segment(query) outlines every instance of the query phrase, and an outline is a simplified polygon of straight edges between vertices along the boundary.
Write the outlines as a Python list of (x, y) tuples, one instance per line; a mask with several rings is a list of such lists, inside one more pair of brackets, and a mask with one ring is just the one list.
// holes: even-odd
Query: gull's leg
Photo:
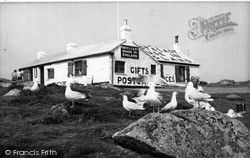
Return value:
[(72, 106), (69, 108), (73, 108), (74, 106), (74, 101), (72, 99)]
[(160, 105), (158, 105), (158, 114), (160, 110)]

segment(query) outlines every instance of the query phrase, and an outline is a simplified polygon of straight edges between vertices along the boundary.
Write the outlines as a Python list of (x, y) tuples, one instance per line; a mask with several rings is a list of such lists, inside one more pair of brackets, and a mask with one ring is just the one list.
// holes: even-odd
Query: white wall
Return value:
[[(68, 78), (67, 76), (68, 72), (68, 62), (63, 62), (61, 63), (56, 63), (49, 65), (44, 66), (44, 73), (45, 85), (53, 83), (62, 82), (66, 82)], [(54, 79), (48, 79), (48, 70), (46, 70), (50, 68), (54, 68)]]
[[(160, 66), (158, 62), (157, 62), (144, 52), (140, 49), (139, 50), (139, 59), (126, 58), (122, 57), (121, 56), (121, 48), (119, 47), (120, 48), (115, 51), (114, 60), (114, 66), (113, 70), (115, 70), (115, 61), (124, 61), (125, 63), (125, 73), (115, 73), (114, 71), (114, 85), (122, 85), (135, 86), (139, 86), (143, 84), (138, 84), (134, 82), (131, 81), (131, 78), (134, 77), (138, 77), (138, 73), (134, 73), (134, 70), (138, 68), (140, 68), (141, 69), (139, 73), (145, 75), (150, 75), (151, 73), (151, 64), (156, 65), (156, 75), (160, 76)], [(137, 46), (131, 43), (126, 43), (122, 45)]]
[[(88, 58), (84, 58), (87, 60), (87, 75), (85, 76), (75, 76), (74, 79), (78, 82), (85, 85), (88, 83), (91, 83), (92, 78), (94, 83), (103, 82), (110, 82), (111, 75), (110, 70), (111, 64), (111, 60), (109, 55), (104, 55), (106, 56), (101, 56)], [(59, 63), (55, 63), (50, 65), (46, 65), (44, 68), (44, 71), (45, 85), (52, 83), (63, 82), (67, 81), (68, 77), (67, 78), (68, 72), (68, 62), (63, 62)], [(54, 68), (54, 79), (48, 79), (48, 73), (47, 69), (49, 69), (50, 68)], [(39, 75), (40, 77), (40, 72)]]
[(111, 82), (111, 59), (110, 55), (107, 55), (103, 56), (99, 56), (95, 57), (87, 58), (87, 76), (93, 76), (93, 81), (94, 83), (103, 82)]

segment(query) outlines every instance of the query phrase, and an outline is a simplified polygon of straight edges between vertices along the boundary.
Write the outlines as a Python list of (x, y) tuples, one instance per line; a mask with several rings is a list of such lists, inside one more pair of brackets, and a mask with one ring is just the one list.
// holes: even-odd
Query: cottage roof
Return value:
[[(39, 59), (36, 59), (30, 63), (19, 69), (21, 70), (37, 66), (42, 65), (53, 63), (70, 60), (84, 57), (93, 56), (99, 55), (107, 53), (111, 53), (114, 49), (124, 43), (125, 43), (125, 41), (118, 40), (114, 41), (110, 41), (91, 45), (76, 48), (70, 51), (65, 51), (47, 56), (43, 57)], [(191, 58), (184, 54), (180, 52), (177, 53), (175, 50), (168, 50), (160, 48), (149, 46), (142, 45), (138, 45), (142, 50), (154, 59), (159, 62), (176, 63), (192, 65), (196, 65), (199, 66), (200, 64)]]
[(90, 56), (103, 54), (106, 53), (111, 53), (112, 51), (113, 50), (120, 45), (126, 41), (115, 40), (117, 41), (110, 41), (96, 44), (80, 47), (67, 52), (68, 51), (65, 51), (47, 56), (43, 57), (39, 59), (36, 59), (30, 63), (21, 68), (20, 70), (31, 67), (53, 63), (73, 59)]
[(174, 50), (169, 50), (156, 47), (153, 47), (149, 45), (147, 46), (143, 45), (139, 45), (143, 50), (145, 52), (155, 59), (160, 62), (175, 63), (186, 64), (191, 65), (195, 65), (199, 66), (200, 64), (194, 60), (183, 53), (182, 52), (178, 52), (178, 53)]

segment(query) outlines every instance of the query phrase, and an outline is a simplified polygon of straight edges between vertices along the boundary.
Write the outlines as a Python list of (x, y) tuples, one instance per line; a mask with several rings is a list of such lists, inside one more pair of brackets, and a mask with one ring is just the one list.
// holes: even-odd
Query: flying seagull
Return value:
[(142, 82), (147, 83), (152, 82), (156, 84), (161, 84), (163, 85), (168, 83), (162, 78), (156, 75), (144, 75), (138, 74), (138, 77), (134, 77), (131, 79), (139, 83)]
[(145, 94), (146, 94), (146, 89), (140, 89), (137, 93), (137, 97), (131, 98), (137, 102), (147, 102), (148, 100)]

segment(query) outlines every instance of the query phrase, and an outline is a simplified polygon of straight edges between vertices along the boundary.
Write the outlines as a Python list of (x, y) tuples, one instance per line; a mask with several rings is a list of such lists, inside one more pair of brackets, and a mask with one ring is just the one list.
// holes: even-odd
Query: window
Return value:
[(123, 61), (115, 61), (115, 73), (125, 73), (125, 62)]
[(71, 75), (73, 75), (73, 69), (74, 63), (75, 62), (72, 61), (68, 62), (68, 76)]
[(87, 61), (85, 60), (79, 60), (81, 61), (76, 61), (74, 62), (75, 68), (75, 76), (80, 76), (88, 74), (87, 73)]
[(54, 79), (54, 68), (51, 68), (47, 69), (48, 73), (48, 79)]
[(151, 65), (151, 74), (156, 75), (156, 65)]

